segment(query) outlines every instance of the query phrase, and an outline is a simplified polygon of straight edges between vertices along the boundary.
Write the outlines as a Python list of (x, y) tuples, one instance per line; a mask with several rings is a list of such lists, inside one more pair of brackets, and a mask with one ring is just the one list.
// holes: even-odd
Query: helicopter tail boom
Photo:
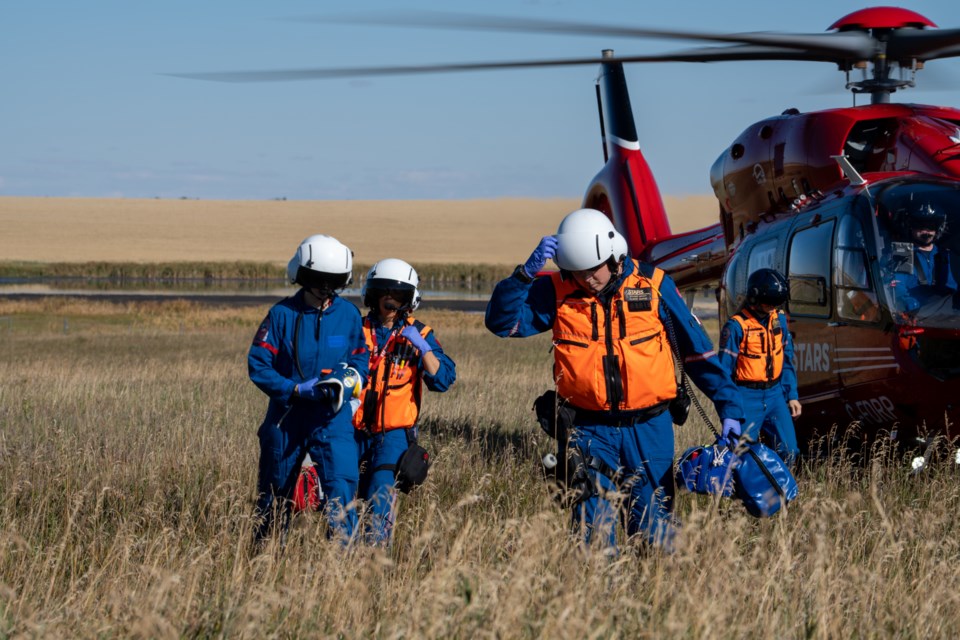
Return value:
[[(605, 212), (625, 236), (632, 255), (639, 257), (649, 245), (672, 235), (660, 192), (652, 172), (641, 151), (623, 69), (622, 62), (601, 62), (601, 69), (597, 81), (597, 98), (606, 164), (591, 182), (584, 197), (583, 205)], [(604, 58), (612, 58), (613, 51), (603, 51)]]

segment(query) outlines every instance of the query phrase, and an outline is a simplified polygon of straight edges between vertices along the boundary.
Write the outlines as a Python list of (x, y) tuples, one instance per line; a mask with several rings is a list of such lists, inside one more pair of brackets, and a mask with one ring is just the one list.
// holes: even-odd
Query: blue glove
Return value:
[(406, 325), (402, 331), (401, 335), (423, 354), (432, 351), (432, 347), (413, 325)]
[(722, 431), (721, 435), (722, 439), (726, 439), (732, 436), (735, 438), (741, 437), (741, 424), (739, 420), (728, 418), (722, 420)]
[(302, 398), (315, 401), (321, 402), (332, 401), (335, 397), (335, 391), (328, 386), (318, 384), (318, 378), (313, 378), (297, 384), (297, 395)]
[(526, 262), (523, 266), (524, 272), (531, 278), (535, 277), (537, 273), (543, 269), (547, 260), (551, 259), (555, 256), (557, 248), (557, 237), (552, 235), (543, 237), (537, 247), (532, 253)]

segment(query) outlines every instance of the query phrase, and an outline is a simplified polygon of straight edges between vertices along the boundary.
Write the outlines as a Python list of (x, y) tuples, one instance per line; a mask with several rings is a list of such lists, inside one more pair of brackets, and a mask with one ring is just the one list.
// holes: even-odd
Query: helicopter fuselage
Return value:
[[(791, 112), (750, 125), (715, 162), (710, 176), (718, 199), (719, 221), (714, 226), (672, 235), (654, 178), (640, 150), (621, 67), (614, 63), (603, 64), (597, 86), (606, 163), (587, 189), (582, 205), (607, 212), (628, 241), (632, 254), (666, 270), (681, 289), (717, 288), (721, 323), (742, 306), (748, 274), (760, 267), (774, 267), (788, 277), (792, 295), (787, 307), (796, 347), (794, 363), (804, 412), (796, 424), (800, 441), (807, 444), (833, 432), (841, 439), (855, 433), (869, 440), (883, 434), (907, 441), (922, 433), (953, 433), (960, 413), (954, 398), (960, 397), (960, 297), (945, 295), (929, 303), (931, 310), (910, 316), (899, 309), (894, 285), (899, 273), (889, 266), (892, 247), (903, 245), (894, 209), (905, 194), (932, 189), (957, 212), (947, 227), (960, 230), (960, 109), (914, 105), (881, 104), (803, 114)], [(860, 180), (851, 180), (834, 157), (846, 156)], [(946, 248), (960, 254), (960, 235), (945, 234)], [(951, 266), (960, 282), (960, 258)]]

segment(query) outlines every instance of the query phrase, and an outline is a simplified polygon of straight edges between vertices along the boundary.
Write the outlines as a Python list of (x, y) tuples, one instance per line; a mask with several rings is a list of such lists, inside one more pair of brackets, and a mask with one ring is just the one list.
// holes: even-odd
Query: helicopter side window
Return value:
[(829, 220), (817, 226), (806, 228), (796, 232), (791, 240), (788, 267), (788, 277), (790, 290), (789, 309), (791, 314), (801, 316), (830, 317), (831, 253), (834, 220)]
[(777, 244), (777, 239), (775, 238), (755, 245), (750, 252), (747, 273), (752, 274), (757, 270), (763, 268), (776, 268), (775, 259)]
[(881, 316), (877, 296), (871, 285), (867, 257), (863, 226), (854, 216), (847, 216), (841, 219), (837, 234), (835, 257), (836, 266), (834, 283), (837, 289), (837, 310), (839, 318), (864, 322), (877, 322)]

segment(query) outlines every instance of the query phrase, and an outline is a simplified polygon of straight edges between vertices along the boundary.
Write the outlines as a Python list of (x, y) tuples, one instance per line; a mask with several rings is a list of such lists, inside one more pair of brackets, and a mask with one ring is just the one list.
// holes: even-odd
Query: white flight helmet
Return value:
[(560, 224), (557, 233), (558, 244), (554, 260), (561, 269), (569, 271), (577, 271), (595, 268), (611, 258), (618, 262), (627, 255), (627, 244), (625, 238), (616, 230), (608, 217), (600, 211), (593, 209), (579, 209), (567, 215)]
[(287, 275), (291, 284), (299, 284), (304, 287), (321, 289), (332, 293), (345, 287), (352, 281), (352, 264), (353, 254), (350, 249), (331, 236), (319, 234), (311, 236), (302, 241), (287, 267)]
[(395, 292), (392, 296), (399, 302), (403, 303), (406, 311), (413, 311), (417, 309), (421, 300), (421, 295), (418, 288), (419, 282), (419, 277), (415, 269), (405, 261), (393, 258), (388, 258), (375, 263), (369, 271), (361, 291), (363, 304), (370, 308), (376, 308), (380, 297), (388, 290)]

